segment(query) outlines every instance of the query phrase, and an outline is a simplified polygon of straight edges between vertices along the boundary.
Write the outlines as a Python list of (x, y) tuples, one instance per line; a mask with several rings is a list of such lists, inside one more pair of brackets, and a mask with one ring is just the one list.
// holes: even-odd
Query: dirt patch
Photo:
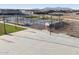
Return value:
[(71, 36), (76, 37), (78, 37), (79, 39), (79, 22), (75, 21), (65, 20), (63, 21), (68, 24), (69, 25), (67, 25), (62, 28), (55, 30), (57, 29), (52, 29), (52, 32), (57, 33), (64, 33)]

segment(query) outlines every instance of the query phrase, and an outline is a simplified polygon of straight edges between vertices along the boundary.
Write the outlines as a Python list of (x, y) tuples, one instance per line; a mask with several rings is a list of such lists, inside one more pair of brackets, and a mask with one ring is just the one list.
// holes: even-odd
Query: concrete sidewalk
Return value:
[(11, 35), (6, 35), (0, 36), (0, 54), (79, 54), (79, 38), (76, 38), (72, 37), (62, 34), (58, 34), (52, 33), (52, 35), (50, 36), (48, 31), (43, 30), (41, 31), (42, 30), (37, 30), (28, 28), (27, 30), (20, 31), (15, 33), (9, 34)]

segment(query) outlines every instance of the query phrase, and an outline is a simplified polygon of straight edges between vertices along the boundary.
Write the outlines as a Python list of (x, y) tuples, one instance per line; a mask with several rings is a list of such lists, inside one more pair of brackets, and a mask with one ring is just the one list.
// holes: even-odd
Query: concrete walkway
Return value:
[(58, 34), (52, 33), (51, 37), (49, 34), (51, 34), (47, 31), (44, 30), (40, 31), (42, 30), (38, 30), (27, 28), (29, 29), (21, 31), (14, 33), (9, 34), (11, 35), (6, 35), (0, 36), (0, 54), (79, 54), (79, 38), (76, 38), (68, 36), (64, 34)]

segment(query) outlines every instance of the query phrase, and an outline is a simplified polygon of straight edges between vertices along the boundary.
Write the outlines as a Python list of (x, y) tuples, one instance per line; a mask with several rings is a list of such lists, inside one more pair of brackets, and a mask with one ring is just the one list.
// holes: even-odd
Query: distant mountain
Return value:
[(53, 8), (49, 7), (47, 7), (43, 9), (40, 9), (44, 11), (54, 10), (58, 11), (63, 10), (74, 10), (70, 8), (69, 8), (57, 7)]

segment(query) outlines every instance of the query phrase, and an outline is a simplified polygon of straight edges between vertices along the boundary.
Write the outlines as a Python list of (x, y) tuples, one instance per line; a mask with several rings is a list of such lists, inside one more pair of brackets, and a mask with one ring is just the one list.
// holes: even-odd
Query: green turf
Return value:
[[(7, 25), (5, 25), (6, 31), (7, 33), (11, 33), (19, 31), (26, 29), (24, 28), (19, 27), (15, 26), (5, 24)], [(0, 35), (3, 35), (4, 33), (4, 26), (1, 22), (0, 24)]]

